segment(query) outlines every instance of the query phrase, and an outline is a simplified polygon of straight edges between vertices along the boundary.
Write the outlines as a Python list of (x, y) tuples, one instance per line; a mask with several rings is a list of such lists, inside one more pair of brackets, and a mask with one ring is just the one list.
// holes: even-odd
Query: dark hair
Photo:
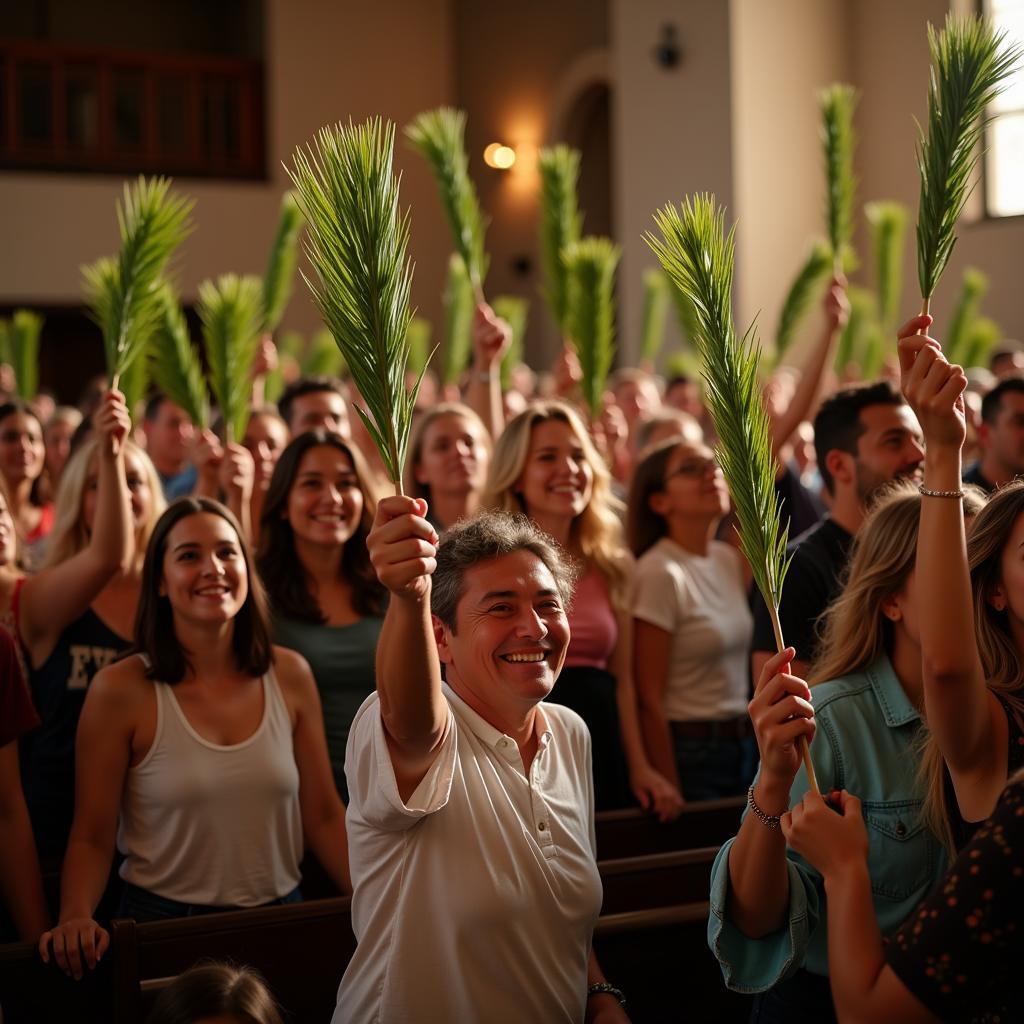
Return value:
[(906, 403), (892, 383), (884, 380), (873, 383), (857, 385), (839, 390), (823, 401), (814, 420), (815, 448), (817, 463), (824, 484), (829, 494), (834, 494), (834, 480), (826, 465), (827, 453), (836, 449), (856, 456), (858, 440), (866, 429), (860, 418), (863, 409), (878, 405), (900, 406)]
[[(37, 413), (29, 403), (19, 398), (13, 398), (0, 405), (0, 422), (12, 415), (19, 413), (32, 417), (38, 423), (41, 439), (43, 435), (43, 425)], [(46, 485), (45, 459), (42, 472), (33, 480), (29, 496), (30, 504), (40, 508), (44, 503), (44, 496), (43, 492)]]
[(639, 557), (669, 531), (664, 517), (650, 508), (649, 501), (652, 495), (664, 490), (664, 482), (668, 464), (673, 453), (683, 442), (678, 438), (670, 438), (651, 448), (635, 468), (628, 498), (626, 529), (627, 542), (634, 555)]
[(191, 666), (186, 652), (176, 637), (170, 600), (159, 594), (169, 533), (182, 520), (196, 514), (209, 513), (224, 519), (236, 533), (248, 576), (247, 596), (234, 621), (232, 644), (238, 669), (254, 677), (263, 676), (269, 669), (273, 659), (267, 603), (263, 586), (255, 569), (250, 549), (238, 522), (231, 512), (218, 501), (205, 497), (184, 497), (172, 503), (157, 521), (147, 547), (143, 568), (141, 591), (134, 632), (135, 649), (148, 657), (147, 677), (171, 684), (180, 683)]
[(1003, 380), (993, 388), (983, 397), (981, 405), (981, 420), (988, 425), (994, 424), (1001, 410), (1002, 399), (1005, 394), (1024, 394), (1024, 379), (1018, 378), (1008, 378)]
[(144, 408), (144, 419), (148, 421), (155, 420), (159, 412), (160, 407), (167, 398), (163, 392), (157, 391), (151, 394), (146, 400)]
[(533, 553), (547, 568), (553, 577), (563, 604), (567, 609), (572, 601), (577, 569), (553, 539), (524, 515), (495, 511), (478, 513), (474, 518), (460, 521), (446, 531), (439, 546), (431, 591), (431, 612), (454, 634), (456, 630), (456, 612), (458, 603), (464, 591), (464, 577), (466, 570), (476, 565), (523, 550)]
[(280, 1012), (262, 977), (253, 968), (217, 963), (197, 964), (179, 976), (158, 996), (145, 1024), (192, 1024), (212, 1017), (230, 1017), (244, 1024), (283, 1024)]
[(361, 616), (382, 615), (386, 607), (387, 591), (379, 581), (370, 562), (366, 542), (375, 514), (377, 498), (364, 459), (356, 447), (335, 434), (319, 429), (300, 435), (288, 444), (277, 461), (267, 491), (260, 518), (257, 564), (272, 605), (274, 613), (307, 622), (325, 623), (326, 619), (313, 592), (309, 576), (301, 570), (295, 548), (293, 528), (287, 518), (288, 501), (303, 457), (312, 449), (323, 446), (332, 448), (347, 456), (351, 462), (363, 496), (363, 511), (356, 531), (344, 545), (338, 576), (352, 584), (352, 608)]
[(343, 386), (338, 378), (325, 375), (310, 375), (298, 379), (286, 387), (278, 400), (278, 410), (280, 415), (291, 430), (291, 417), (295, 400), (306, 395), (324, 392), (334, 393), (344, 399), (345, 395)]

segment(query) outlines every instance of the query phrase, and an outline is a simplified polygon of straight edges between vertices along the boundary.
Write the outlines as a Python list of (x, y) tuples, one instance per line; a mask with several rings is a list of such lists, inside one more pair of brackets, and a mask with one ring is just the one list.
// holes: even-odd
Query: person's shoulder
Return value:
[(310, 687), (315, 688), (312, 671), (308, 662), (304, 656), (292, 648), (280, 646), (275, 644), (272, 648), (273, 670), (279, 685), (286, 693), (308, 692)]
[(101, 702), (110, 708), (118, 707), (123, 709), (133, 707), (140, 701), (148, 698), (154, 684), (148, 676), (145, 656), (137, 653), (129, 655), (106, 666), (96, 673), (88, 688), (88, 696), (94, 703)]
[(560, 734), (574, 740), (589, 736), (589, 729), (581, 716), (575, 711), (565, 706), (545, 701), (541, 706), (549, 728), (555, 736)]
[(867, 695), (873, 700), (871, 682), (865, 671), (856, 671), (833, 679), (816, 684), (811, 688), (812, 700), (816, 715), (829, 714), (829, 709), (850, 701), (857, 701)]

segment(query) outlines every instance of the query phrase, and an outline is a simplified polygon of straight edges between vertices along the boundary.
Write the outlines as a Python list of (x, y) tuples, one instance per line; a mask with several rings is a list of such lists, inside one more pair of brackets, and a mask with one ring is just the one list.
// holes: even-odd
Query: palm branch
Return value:
[(833, 271), (833, 251), (827, 243), (819, 240), (814, 243), (806, 259), (793, 281), (782, 306), (775, 335), (775, 360), (780, 361), (794, 339), (798, 327), (810, 309), (823, 284)]
[(479, 205), (475, 187), (469, 175), (465, 143), (466, 114), (447, 106), (419, 114), (405, 129), (406, 136), (414, 147), (429, 163), (438, 186), (442, 203), (454, 237), (456, 250), (465, 263), (477, 302), (483, 301), (483, 284), (487, 276), (488, 260), (484, 246), (486, 222)]
[(408, 355), (407, 371), (412, 373), (418, 377), (425, 369), (429, 361), (431, 353), (430, 343), (432, 334), (432, 324), (422, 317), (412, 316), (407, 329)]
[(580, 152), (565, 145), (540, 150), (538, 165), (541, 181), (541, 253), (545, 280), (544, 295), (556, 323), (564, 338), (568, 328), (569, 303), (567, 270), (562, 255), (565, 249), (581, 237), (582, 216), (578, 208), (577, 189), (581, 157)]
[(324, 376), (341, 377), (346, 370), (344, 357), (329, 330), (321, 329), (313, 333), (307, 345), (302, 362), (303, 376)]
[(117, 260), (104, 260), (83, 269), (88, 300), (94, 318), (102, 330), (107, 367), (113, 387), (117, 388), (120, 375), (142, 352), (159, 316), (156, 293), (160, 279), (173, 252), (191, 230), (189, 216), (193, 202), (171, 193), (169, 178), (140, 179), (133, 186), (125, 184), (123, 198), (117, 209), (121, 246)]
[[(717, 454), (730, 490), (739, 525), (740, 544), (772, 617), (778, 650), (785, 649), (777, 612), (789, 563), (786, 553), (788, 526), (783, 526), (775, 486), (776, 464), (772, 451), (768, 416), (762, 402), (759, 375), (760, 352), (754, 323), (739, 337), (731, 314), (735, 227), (725, 234), (724, 210), (716, 207), (714, 196), (706, 193), (656, 212), (655, 219), (661, 238), (646, 232), (645, 239), (676, 286), (690, 298), (696, 321), (695, 339), (706, 384), (705, 400), (719, 438)], [(806, 743), (801, 748), (812, 788), (818, 790)]]
[(614, 294), (615, 272), (622, 251), (607, 238), (589, 237), (572, 243), (562, 253), (568, 272), (569, 296), (569, 334), (578, 356), (582, 370), (581, 391), (592, 419), (596, 420), (601, 412), (605, 385), (614, 357)]
[(822, 130), (826, 183), (826, 220), (835, 273), (838, 277), (843, 268), (844, 253), (849, 249), (853, 228), (853, 209), (856, 186), (853, 164), (855, 141), (853, 126), (853, 116), (857, 101), (857, 91), (850, 86), (836, 83), (821, 92), (819, 102), (822, 118)]
[(457, 253), (451, 253), (443, 298), (444, 339), (442, 376), (444, 384), (456, 384), (469, 363), (472, 347), (472, 327), (475, 304), (473, 285), (462, 257)]
[(215, 281), (205, 281), (199, 285), (198, 309), (207, 364), (209, 368), (209, 384), (225, 426), (226, 440), (230, 442), (242, 439), (250, 415), (252, 390), (251, 371), (257, 353), (263, 317), (262, 296), (262, 282), (258, 277), (227, 274)]
[(998, 323), (985, 316), (979, 316), (972, 323), (964, 349), (962, 365), (966, 367), (988, 366), (990, 354), (1004, 336), (1004, 332)]
[(989, 288), (989, 278), (977, 268), (968, 267), (964, 271), (961, 287), (945, 332), (944, 351), (949, 361), (966, 366), (973, 364), (963, 363), (968, 346), (972, 327), (978, 317), (981, 300)]
[(908, 218), (908, 210), (901, 204), (889, 201), (878, 201), (865, 204), (864, 211), (872, 230), (872, 245), (874, 260), (874, 275), (878, 301), (880, 323), (885, 334), (892, 334), (895, 329), (901, 306), (902, 284), (902, 257), (905, 231)]
[(869, 290), (856, 286), (850, 286), (847, 293), (850, 308), (847, 321), (840, 335), (835, 357), (834, 368), (837, 374), (842, 375), (852, 363), (856, 364), (862, 375), (867, 376), (862, 361), (876, 306), (875, 296)]
[(671, 295), (676, 314), (677, 321), (683, 346), (693, 352), (696, 346), (697, 319), (691, 298), (677, 286), (675, 282), (669, 277)]
[(643, 274), (644, 296), (640, 337), (640, 353), (641, 363), (652, 367), (664, 342), (666, 323), (671, 285), (662, 270), (648, 267)]
[(285, 390), (287, 376), (300, 365), (300, 359), (304, 345), (304, 338), (300, 332), (286, 330), (276, 341), (278, 356), (278, 366), (267, 374), (264, 381), (264, 396), (267, 403), (276, 404)]
[(285, 192), (282, 197), (281, 208), (277, 229), (269, 254), (267, 267), (263, 280), (263, 303), (264, 313), (263, 330), (273, 332), (280, 323), (291, 296), (299, 239), (303, 224), (302, 214), (291, 192)]
[(502, 295), (495, 298), (492, 307), (496, 315), (507, 322), (511, 329), (511, 340), (500, 366), (500, 378), (503, 392), (510, 387), (512, 370), (523, 362), (524, 342), (529, 313), (530, 304), (528, 299), (517, 296)]
[(971, 179), (980, 154), (979, 147), (989, 107), (1022, 57), (1021, 47), (1009, 45), (1004, 32), (997, 32), (988, 20), (979, 16), (960, 18), (948, 14), (944, 29), (940, 32), (928, 25), (931, 71), (928, 100), (927, 134), (919, 128), (917, 160), (921, 181), (917, 227), (918, 271), (923, 302), (922, 313), (927, 313), (936, 286), (956, 242), (955, 226), (973, 187)]
[(151, 340), (149, 350), (151, 373), (156, 386), (176, 404), (185, 411), (196, 425), (204, 429), (209, 426), (209, 403), (202, 363), (198, 353), (192, 344), (187, 323), (178, 298), (170, 284), (164, 283), (159, 292), (160, 320)]
[(126, 407), (133, 418), (139, 413), (140, 407), (146, 398), (150, 387), (150, 361), (147, 351), (133, 360), (122, 374), (118, 385), (124, 396)]
[(39, 350), (41, 332), (44, 320), (38, 313), (25, 309), (19, 309), (13, 313), (8, 330), (11, 364), (14, 370), (16, 386), (19, 396), (26, 400), (34, 399), (38, 390)]
[(356, 410), (378, 448), (387, 473), (399, 493), (415, 401), (422, 375), (411, 390), (406, 390), (405, 377), (408, 354), (409, 295), (413, 268), (407, 256), (410, 220), (399, 209), (399, 182), (393, 171), (394, 125), (376, 118), (360, 124), (321, 129), (312, 146), (296, 151), (291, 175), (307, 224), (306, 250), (314, 271), (313, 278), (304, 275), (326, 324), (339, 347), (367, 408)]

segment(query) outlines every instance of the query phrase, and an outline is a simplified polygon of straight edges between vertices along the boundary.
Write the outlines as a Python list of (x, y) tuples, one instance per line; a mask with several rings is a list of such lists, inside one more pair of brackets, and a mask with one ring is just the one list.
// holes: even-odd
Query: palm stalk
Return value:
[(422, 375), (411, 390), (406, 390), (405, 375), (408, 356), (409, 295), (413, 268), (407, 256), (409, 218), (399, 210), (399, 182), (393, 171), (394, 124), (375, 118), (362, 124), (322, 128), (311, 146), (295, 151), (291, 176), (308, 226), (306, 249), (315, 277), (304, 276), (325, 322), (342, 353), (367, 409), (355, 408), (378, 449), (389, 477), (399, 494), (415, 401)]
[[(730, 489), (738, 521), (741, 546), (771, 615), (778, 649), (785, 649), (777, 611), (789, 562), (786, 553), (788, 526), (783, 526), (774, 484), (776, 465), (772, 452), (768, 417), (762, 402), (759, 374), (760, 351), (754, 323), (739, 338), (731, 315), (735, 228), (725, 233), (724, 210), (716, 207), (714, 196), (706, 193), (684, 201), (679, 208), (670, 205), (654, 214), (661, 238), (646, 232), (645, 239), (674, 283), (691, 300), (696, 322), (695, 339), (706, 384), (705, 399), (719, 439), (717, 454)], [(801, 749), (811, 788), (819, 789), (805, 741)]]
[(273, 332), (280, 323), (291, 296), (299, 239), (303, 224), (302, 214), (292, 193), (284, 192), (278, 224), (268, 258), (267, 268), (263, 281), (263, 331)]
[(666, 323), (670, 296), (669, 292), (671, 285), (661, 269), (647, 268), (643, 274), (644, 295), (640, 339), (640, 356), (642, 365), (652, 367), (664, 343)]
[(523, 362), (524, 342), (529, 313), (530, 304), (528, 299), (517, 296), (502, 295), (495, 298), (492, 307), (497, 316), (507, 322), (511, 329), (511, 340), (500, 366), (500, 374), (502, 390), (506, 390), (510, 387), (512, 370)]
[(865, 204), (864, 211), (871, 228), (875, 283), (878, 299), (879, 318), (883, 332), (888, 335), (894, 333), (901, 306), (902, 284), (902, 257), (905, 231), (908, 218), (908, 210), (900, 203), (888, 201), (877, 201)]
[(578, 208), (577, 189), (581, 158), (580, 152), (564, 144), (540, 150), (538, 165), (541, 181), (541, 254), (545, 281), (544, 295), (556, 324), (564, 337), (568, 333), (569, 299), (568, 273), (562, 255), (566, 248), (581, 238), (582, 216)]
[(187, 323), (178, 298), (171, 286), (165, 283), (160, 290), (160, 321), (152, 337), (149, 350), (152, 378), (159, 389), (188, 414), (194, 424), (204, 429), (209, 426), (209, 402), (201, 359), (191, 340)]
[(981, 299), (989, 289), (989, 279), (984, 273), (975, 268), (967, 267), (964, 272), (960, 289), (945, 333), (944, 350), (949, 362), (966, 366), (971, 364), (963, 362), (969, 345), (970, 334), (974, 323), (978, 318)]
[(103, 260), (83, 268), (91, 314), (102, 330), (107, 367), (113, 389), (117, 388), (121, 374), (142, 353), (159, 317), (157, 295), (160, 279), (174, 251), (191, 230), (189, 218), (192, 202), (171, 193), (169, 178), (140, 179), (133, 185), (125, 184), (123, 198), (117, 209), (121, 246), (117, 260)]
[(419, 114), (404, 130), (408, 140), (430, 165), (439, 189), (442, 203), (454, 237), (456, 250), (465, 263), (477, 302), (483, 302), (483, 284), (486, 278), (488, 261), (484, 246), (486, 223), (480, 208), (475, 187), (469, 175), (465, 143), (466, 113), (447, 106)]
[(997, 32), (988, 20), (980, 16), (961, 18), (949, 15), (941, 33), (928, 25), (931, 66), (926, 133), (919, 128), (917, 160), (921, 181), (917, 229), (918, 269), (924, 314), (928, 313), (930, 301), (956, 241), (956, 223), (974, 186), (971, 179), (980, 155), (979, 145), (988, 119), (986, 112), (1022, 57), (1022, 48), (1008, 43), (1004, 32)]
[(819, 240), (814, 243), (805, 261), (793, 281), (782, 306), (775, 335), (775, 360), (780, 361), (794, 339), (797, 329), (807, 314), (824, 283), (834, 269), (832, 251), (828, 244)]
[(444, 384), (456, 384), (469, 363), (472, 347), (472, 327), (475, 299), (472, 281), (461, 256), (457, 253), (451, 253), (443, 298), (444, 339), (442, 376)]
[(855, 141), (853, 126), (853, 116), (857, 101), (857, 91), (850, 86), (836, 83), (821, 92), (819, 102), (822, 118), (822, 130), (826, 183), (826, 220), (835, 276), (839, 276), (843, 268), (844, 253), (849, 249), (853, 228), (853, 209), (856, 186), (853, 164)]
[(569, 280), (569, 333), (580, 362), (582, 373), (580, 388), (593, 421), (601, 415), (605, 384), (614, 358), (614, 294), (615, 272), (622, 251), (608, 239), (601, 237), (589, 237), (570, 244), (563, 253)]
[(205, 281), (199, 285), (198, 313), (201, 321), (203, 342), (209, 371), (209, 383), (224, 423), (226, 441), (231, 442), (243, 438), (250, 413), (252, 388), (251, 371), (258, 349), (260, 333), (263, 321), (262, 282), (258, 277), (227, 274), (215, 281)]
[(38, 379), (40, 336), (44, 320), (38, 313), (25, 309), (19, 309), (13, 313), (8, 330), (11, 364), (14, 370), (16, 387), (20, 397), (26, 400), (34, 399), (38, 390)]

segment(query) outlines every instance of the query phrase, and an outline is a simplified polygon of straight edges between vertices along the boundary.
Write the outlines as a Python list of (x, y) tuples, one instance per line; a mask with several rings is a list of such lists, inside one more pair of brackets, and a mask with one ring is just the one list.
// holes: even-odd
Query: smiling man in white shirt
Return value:
[(377, 652), (377, 692), (361, 706), (350, 733), (345, 767), (351, 796), (347, 817), (354, 893), (352, 911), (358, 946), (341, 984), (334, 1024), (407, 1022), (626, 1022), (618, 992), (605, 982), (590, 948), (603, 894), (596, 865), (589, 734), (575, 712), (542, 702), (561, 669), (570, 636), (565, 608), (572, 596), (572, 577), (553, 542), (526, 520), (502, 514), (485, 515), (451, 528), (440, 548), (422, 500), (398, 496), (380, 502), (368, 544), (376, 573), (392, 594)]

